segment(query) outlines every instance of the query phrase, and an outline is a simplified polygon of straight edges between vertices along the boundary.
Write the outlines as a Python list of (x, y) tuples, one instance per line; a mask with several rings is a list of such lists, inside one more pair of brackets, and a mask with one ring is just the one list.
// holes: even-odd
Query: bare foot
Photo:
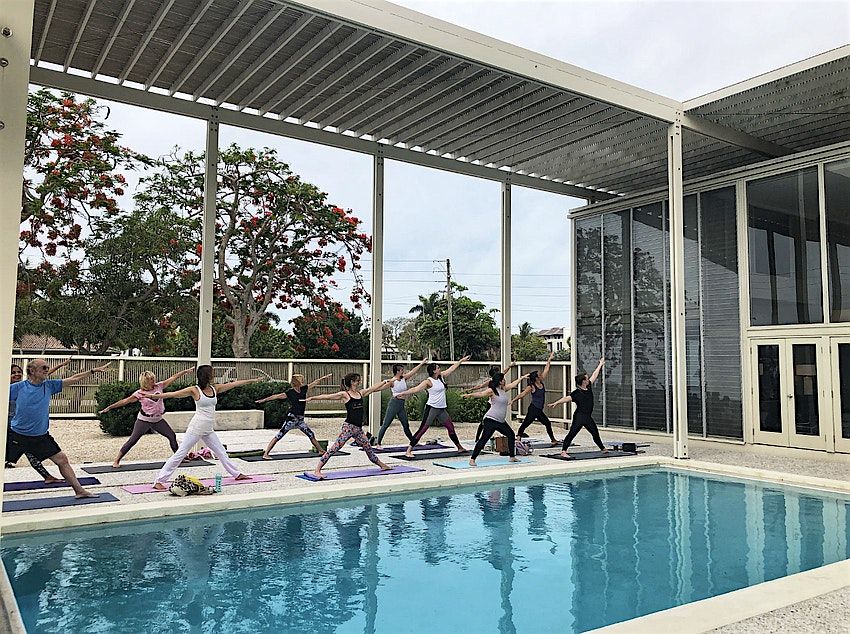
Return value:
[(552, 447), (558, 446), (560, 444), (559, 441), (555, 440), (551, 440), (550, 443)]
[(560, 455), (561, 455), (562, 458), (568, 459), (572, 459), (572, 458), (566, 451), (562, 451)]
[(518, 457), (514, 456), (512, 457), (510, 457), (509, 460), (511, 462), (518, 462), (520, 461)]
[(234, 480), (250, 480), (252, 476), (240, 473), (236, 476), (235, 476)]
[(265, 453), (262, 455), (262, 459), (265, 460), (270, 460), (272, 459), (269, 454)]
[(406, 457), (410, 458), (414, 458), (413, 450), (409, 449), (406, 451)]
[(607, 447), (600, 449), (601, 453), (608, 453), (609, 451), (609, 449)]
[(64, 482), (64, 480), (50, 476), (50, 477), (44, 479), (45, 484), (52, 484), (57, 483)]
[(394, 468), (382, 462), (379, 462), (378, 465), (381, 469), (383, 471), (388, 471), (393, 469)]
[(474, 459), (470, 458), (469, 461), (469, 465), (473, 467), (477, 466), (476, 462)]
[(155, 482), (153, 485), (154, 490), (163, 491), (167, 490), (167, 488), (164, 484), (159, 482)]
[(321, 480), (325, 479), (325, 477), (321, 470), (317, 469), (313, 474), (314, 476), (317, 480)]
[(98, 494), (94, 494), (84, 489), (83, 489), (75, 495), (76, 500), (77, 499), (90, 498), (94, 498), (98, 497)]
[(117, 461), (116, 461), (110, 466), (115, 469), (120, 468), (120, 463)]
[(468, 450), (462, 446), (459, 446), (458, 449), (458, 453), (461, 454), (465, 454), (470, 453), (469, 450)]

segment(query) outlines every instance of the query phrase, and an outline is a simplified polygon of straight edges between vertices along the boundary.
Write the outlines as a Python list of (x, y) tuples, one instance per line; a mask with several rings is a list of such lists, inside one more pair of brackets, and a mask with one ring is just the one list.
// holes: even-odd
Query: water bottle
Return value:
[(222, 477), (220, 473), (215, 474), (215, 492), (217, 493), (221, 493), (222, 489)]

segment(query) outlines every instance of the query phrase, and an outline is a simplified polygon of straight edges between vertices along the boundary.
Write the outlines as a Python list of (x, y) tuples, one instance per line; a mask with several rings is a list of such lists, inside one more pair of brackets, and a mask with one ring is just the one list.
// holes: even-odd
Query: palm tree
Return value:
[(519, 329), (519, 338), (523, 340), (528, 339), (533, 333), (532, 325), (528, 322), (524, 322)]
[(440, 294), (436, 292), (432, 292), (429, 296), (419, 296), (420, 303), (409, 310), (409, 314), (415, 314), (417, 319), (433, 315), (439, 302)]

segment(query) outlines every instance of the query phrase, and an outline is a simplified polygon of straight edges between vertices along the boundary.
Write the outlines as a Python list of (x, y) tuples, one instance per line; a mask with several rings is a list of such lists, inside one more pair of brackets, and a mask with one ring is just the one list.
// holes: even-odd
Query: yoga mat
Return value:
[(442, 458), (457, 457), (470, 454), (470, 452), (462, 454), (456, 450), (450, 451), (439, 451), (422, 454), (415, 454), (412, 458), (403, 454), (388, 456), (391, 458), (409, 461), (430, 460), (438, 458)]
[[(118, 468), (114, 468), (110, 465), (96, 466), (83, 466), (82, 470), (91, 474), (99, 474), (151, 470), (160, 470), (166, 462), (162, 462), (135, 463), (123, 464)], [(204, 466), (209, 466), (215, 463), (202, 460), (197, 460), (193, 461), (185, 461), (180, 464), (180, 468)]]
[[(247, 480), (236, 480), (232, 477), (222, 478), (222, 486), (250, 484), (273, 481), (276, 479), (272, 476), (264, 475), (253, 475)], [(164, 491), (157, 490), (150, 484), (142, 484), (140, 485), (133, 485), (123, 486), (122, 489), (132, 494), (155, 493), (168, 493), (167, 489)], [(215, 485), (215, 478), (208, 478), (201, 480), (204, 485), (211, 487)]]
[[(42, 480), (37, 481), (15, 482), (9, 482), (4, 484), (4, 492), (49, 489), (66, 487), (70, 487), (70, 484), (64, 481), (55, 483), (47, 484)], [(99, 479), (92, 477), (83, 477), (78, 479), (81, 485), (85, 486), (101, 484)]]
[[(319, 453), (307, 451), (309, 452), (285, 453), (270, 454), (270, 460), (277, 460), (298, 459), (311, 458), (318, 459), (320, 455)], [(259, 456), (246, 456), (240, 457), (240, 460), (251, 462), (265, 462), (261, 455)], [(333, 455), (336, 456), (344, 456), (351, 455), (347, 452), (339, 451)]]
[(525, 457), (520, 457), (518, 462), (512, 462), (506, 457), (480, 457), (476, 461), (476, 467), (469, 465), (468, 459), (448, 461), (437, 461), (432, 464), (451, 469), (474, 469), (482, 467), (487, 467), (522, 464), (531, 462), (529, 458)]
[[(401, 446), (386, 446), (379, 449), (374, 447), (373, 450), (377, 453), (386, 453), (403, 452), (407, 450), (407, 445)], [(415, 451), (445, 449), (449, 449), (449, 446), (437, 443), (431, 443), (429, 444), (423, 444), (417, 445), (414, 449)], [(360, 451), (363, 451), (362, 447)]]
[[(633, 442), (631, 441), (608, 441), (603, 443), (604, 445), (609, 446), (620, 446), (624, 443)], [(650, 446), (650, 443), (640, 443), (634, 442), (635, 446), (639, 448), (642, 447), (646, 447)], [(570, 446), (576, 446), (575, 444)]]
[[(389, 470), (385, 471), (378, 468), (366, 468), (330, 471), (325, 473), (325, 480), (332, 480), (347, 479), (364, 477), (390, 475), (404, 473), (408, 473), (424, 471), (424, 469), (403, 465), (398, 465)], [(312, 473), (306, 472), (295, 477), (314, 482), (318, 481)]]
[(73, 496), (67, 496), (16, 500), (3, 502), (2, 509), (4, 513), (9, 512), (73, 506), (78, 506), (106, 502), (114, 502), (118, 500), (115, 496), (109, 493), (101, 493), (97, 498), (84, 498), (78, 499)]
[(643, 452), (636, 452), (636, 453), (616, 451), (610, 451), (606, 453), (599, 451), (584, 451), (582, 452), (570, 453), (571, 458), (564, 458), (559, 454), (553, 454), (543, 455), (543, 457), (566, 461), (616, 457), (633, 456)]
[(243, 458), (251, 456), (261, 456), (265, 450), (261, 449), (256, 449), (254, 450), (228, 451), (228, 456), (231, 458)]

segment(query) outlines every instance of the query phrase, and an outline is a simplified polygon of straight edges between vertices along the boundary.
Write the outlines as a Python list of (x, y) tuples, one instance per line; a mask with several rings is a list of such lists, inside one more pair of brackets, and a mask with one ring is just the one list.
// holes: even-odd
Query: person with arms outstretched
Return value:
[(506, 421), (508, 409), (509, 392), (518, 386), (529, 375), (524, 375), (506, 385), (504, 373), (495, 373), (489, 382), (488, 389), (484, 391), (465, 394), (461, 398), (480, 398), (489, 397), (490, 406), (482, 421), (483, 431), (476, 443), (469, 461), (470, 466), (476, 466), (476, 459), (494, 432), (498, 431), (507, 437), (509, 450), (510, 461), (514, 462), (519, 461), (516, 457), (515, 442), (516, 436)]
[(271, 400), (287, 400), (289, 404), (289, 410), (279, 431), (270, 441), (265, 450), (262, 457), (267, 460), (271, 459), (270, 453), (278, 441), (282, 439), (288, 432), (296, 428), (307, 436), (317, 453), (322, 454), (324, 451), (316, 439), (315, 434), (305, 421), (305, 415), (307, 392), (332, 376), (332, 374), (327, 374), (305, 385), (303, 374), (293, 374), (290, 380), (290, 388), (282, 393), (274, 394), (255, 401), (258, 405)]
[(528, 376), (528, 386), (510, 401), (510, 405), (530, 394), (532, 402), (529, 406), (525, 417), (517, 432), (517, 437), (521, 438), (526, 437), (525, 431), (533, 422), (537, 421), (543, 423), (553, 447), (559, 444), (554, 435), (551, 422), (544, 412), (546, 388), (544, 383), (549, 373), (554, 353), (550, 353), (548, 360), (542, 372), (532, 371)]
[(592, 436), (595, 443), (603, 453), (607, 453), (607, 449), (601, 440), (597, 425), (592, 417), (594, 399), (591, 386), (597, 379), (605, 363), (604, 357), (599, 360), (598, 365), (590, 377), (584, 372), (576, 375), (575, 379), (577, 387), (572, 393), (548, 405), (548, 407), (554, 407), (563, 403), (574, 402), (577, 407), (573, 415), (572, 423), (569, 431), (563, 442), (561, 456), (569, 459), (568, 448), (577, 434), (584, 426)]
[(392, 396), (389, 401), (383, 422), (378, 433), (376, 447), (380, 449), (384, 435), (394, 419), (398, 417), (404, 432), (409, 441), (414, 440), (410, 430), (409, 422), (405, 406), (407, 400), (403, 397), (395, 398), (395, 396), (407, 390), (407, 380), (413, 377), (427, 362), (427, 357), (409, 371), (405, 372), (403, 364), (393, 364), (393, 377), (390, 381)]

